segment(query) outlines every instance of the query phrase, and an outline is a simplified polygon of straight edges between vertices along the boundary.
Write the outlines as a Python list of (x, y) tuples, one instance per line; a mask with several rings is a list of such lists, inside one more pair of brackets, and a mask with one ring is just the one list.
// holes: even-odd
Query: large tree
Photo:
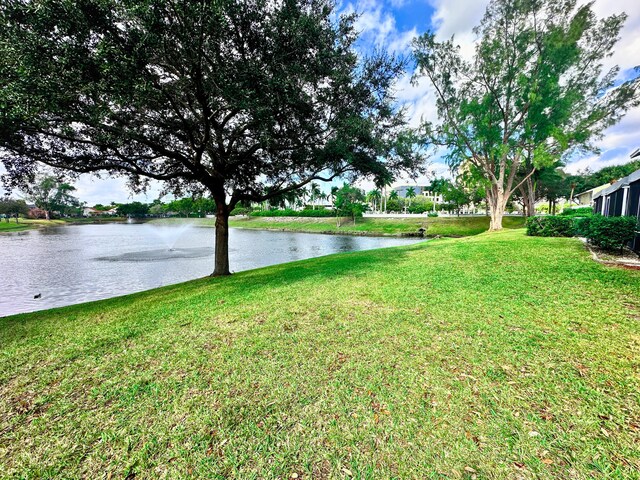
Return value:
[(383, 177), (414, 167), (419, 160), (413, 136), (405, 131), (403, 113), (394, 108), (391, 86), (403, 69), (402, 63), (382, 52), (363, 59), (355, 53), (354, 16), (337, 17), (332, 0), (204, 0), (185, 2), (170, 0), (87, 0), (79, 2), (4, 0), (0, 5), (0, 106), (0, 147), (8, 184), (13, 187), (33, 177), (39, 163), (70, 172), (105, 172), (128, 177), (133, 188), (143, 188), (148, 179), (161, 180), (173, 194), (210, 195), (216, 203), (215, 275), (229, 275), (228, 246), (228, 214), (240, 202), (262, 202), (298, 189), (312, 181), (355, 176)]
[(17, 200), (9, 198), (0, 198), (0, 215), (3, 215), (6, 221), (9, 222), (10, 218), (14, 216), (16, 223), (19, 223), (19, 219), (20, 215), (26, 216), (29, 212), (29, 208), (24, 200)]
[[(494, 0), (489, 5), (482, 21), (475, 31), (479, 37), (472, 62), (463, 59), (453, 39), (442, 42), (437, 41), (434, 33), (427, 32), (414, 42), (414, 53), (418, 66), (415, 82), (426, 76), (435, 90), (440, 123), (426, 122), (428, 140), (447, 148), (447, 160), (453, 168), (472, 165), (488, 180), (487, 197), (491, 213), (491, 230), (501, 229), (503, 213), (513, 192), (540, 167), (548, 166), (577, 150), (594, 150), (593, 141), (607, 127), (617, 122), (626, 111), (639, 103), (637, 78), (617, 84), (618, 67), (603, 73), (602, 60), (611, 54), (626, 16), (622, 14), (602, 19), (597, 19), (589, 4), (577, 6), (576, 0)], [(516, 178), (527, 157), (530, 163), (519, 182)]]
[(334, 205), (336, 213), (337, 222), (337, 226), (340, 227), (340, 217), (352, 217), (353, 223), (356, 224), (356, 218), (361, 216), (366, 210), (366, 197), (363, 190), (345, 183), (340, 189), (336, 188)]
[(80, 203), (77, 198), (72, 195), (76, 188), (65, 182), (61, 181), (54, 176), (45, 174), (37, 177), (34, 183), (28, 187), (29, 197), (35, 204), (39, 208), (45, 212), (45, 218), (49, 220), (53, 211), (63, 215), (75, 212), (80, 207)]

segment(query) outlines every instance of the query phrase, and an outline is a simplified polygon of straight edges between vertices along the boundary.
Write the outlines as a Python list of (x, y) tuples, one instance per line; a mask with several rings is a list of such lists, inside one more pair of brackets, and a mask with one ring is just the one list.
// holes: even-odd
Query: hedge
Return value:
[(615, 217), (607, 217), (600, 215), (594, 215), (586, 222), (581, 222), (581, 232), (588, 240), (592, 244), (606, 250), (622, 250), (624, 246), (634, 238), (638, 229), (638, 220), (634, 217), (627, 216)]
[(588, 216), (593, 215), (593, 211), (592, 207), (578, 207), (574, 208), (566, 208), (559, 214), (562, 216)]
[(330, 217), (335, 216), (335, 212), (333, 210), (329, 210), (322, 208), (314, 210), (312, 209), (306, 209), (298, 211), (290, 209), (274, 210), (269, 210), (255, 211), (250, 213), (251, 216), (264, 217)]
[(252, 211), (252, 209), (251, 208), (243, 207), (237, 207), (231, 211), (230, 214), (231, 216), (246, 215), (250, 215)]
[(555, 237), (569, 237), (574, 236), (574, 221), (571, 217), (551, 216), (537, 216), (535, 217), (529, 217), (526, 222), (526, 233), (530, 236)]
[(597, 214), (588, 216), (580, 217), (576, 215), (558, 216), (541, 216), (528, 218), (526, 224), (526, 234), (532, 236), (555, 237), (567, 237), (576, 236), (585, 237), (591, 244), (606, 250), (622, 250), (626, 244), (632, 240), (639, 229), (638, 220), (634, 217), (607, 217)]

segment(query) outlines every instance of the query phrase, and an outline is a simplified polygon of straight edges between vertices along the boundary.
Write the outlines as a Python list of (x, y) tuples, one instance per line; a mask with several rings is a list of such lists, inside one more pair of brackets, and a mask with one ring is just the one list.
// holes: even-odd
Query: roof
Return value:
[(630, 155), (630, 159), (631, 157), (632, 159), (640, 156), (640, 148), (638, 148)]
[(574, 198), (591, 192), (594, 194), (603, 190), (611, 185), (610, 183), (606, 183), (606, 184), (601, 185), (585, 191), (575, 194), (574, 193)]
[(615, 192), (621, 188), (625, 187), (633, 183), (640, 181), (640, 169), (619, 180), (613, 184), (609, 187), (597, 193), (593, 197), (593, 199), (598, 198), (601, 196), (606, 196), (611, 194)]

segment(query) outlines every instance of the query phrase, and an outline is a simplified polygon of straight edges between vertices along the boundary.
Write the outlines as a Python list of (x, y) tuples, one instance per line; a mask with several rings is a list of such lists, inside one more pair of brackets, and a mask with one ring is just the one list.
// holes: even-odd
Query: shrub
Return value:
[(563, 216), (588, 216), (593, 215), (593, 211), (592, 207), (579, 207), (575, 208), (565, 208), (560, 215)]
[(554, 237), (570, 237), (574, 235), (574, 222), (572, 218), (556, 216), (538, 216), (536, 217), (529, 217), (526, 222), (526, 233), (531, 236)]
[(251, 214), (252, 210), (251, 208), (243, 207), (235, 207), (230, 213), (231, 216), (246, 215), (247, 215)]
[(425, 204), (419, 204), (417, 205), (411, 205), (411, 206), (407, 208), (408, 212), (414, 214), (421, 214), (426, 212), (430, 210), (430, 208)]
[(589, 220), (585, 235), (589, 242), (596, 246), (606, 250), (622, 250), (625, 244), (632, 240), (635, 236), (638, 226), (638, 220), (634, 217), (625, 216), (619, 217), (607, 217), (600, 215), (594, 215)]
[(576, 236), (583, 237), (587, 237), (589, 232), (590, 224), (592, 216), (585, 216), (583, 217), (574, 217), (574, 232)]
[(271, 210), (255, 211), (250, 213), (251, 216), (264, 217), (330, 217), (335, 216), (334, 210), (320, 209), (315, 210), (311, 209), (306, 209), (298, 211), (290, 209), (283, 209), (281, 210)]
[(431, 212), (427, 214), (427, 217), (438, 217), (438, 213), (436, 212)]

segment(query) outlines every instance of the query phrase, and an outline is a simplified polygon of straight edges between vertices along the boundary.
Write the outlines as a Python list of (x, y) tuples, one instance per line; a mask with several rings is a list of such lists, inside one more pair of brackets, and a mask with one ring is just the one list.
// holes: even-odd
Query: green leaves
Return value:
[(493, 210), (499, 213), (520, 183), (515, 181), (527, 159), (527, 170), (521, 175), (525, 178), (536, 168), (548, 167), (574, 152), (594, 149), (591, 141), (620, 119), (628, 109), (639, 104), (638, 77), (614, 87), (618, 67), (603, 73), (602, 60), (611, 54), (626, 16), (622, 14), (598, 20), (588, 4), (578, 7), (575, 0), (524, 2), (520, 0), (494, 0), (489, 5), (481, 24), (474, 30), (479, 37), (473, 61), (468, 64), (462, 60), (452, 41), (436, 42), (433, 32), (427, 32), (414, 42), (414, 55), (418, 68), (414, 83), (425, 77), (436, 91), (439, 124), (427, 123), (424, 129), (427, 140), (448, 149), (447, 160), (453, 169), (469, 170), (470, 164), (492, 185), (488, 192)]
[(336, 19), (333, 3), (323, 0), (295, 0), (273, 4), (260, 0), (244, 2), (220, 1), (195, 2), (90, 0), (83, 2), (42, 1), (35, 4), (11, 0), (0, 5), (0, 76), (7, 81), (0, 93), (0, 141), (9, 180), (18, 183), (35, 170), (35, 161), (59, 168), (83, 172), (104, 170), (129, 177), (134, 186), (144, 188), (144, 177), (165, 181), (170, 192), (200, 194), (207, 189), (220, 200), (235, 205), (238, 201), (261, 200), (277, 192), (298, 188), (312, 180), (347, 174), (389, 177), (421, 166), (422, 152), (406, 146), (405, 119), (395, 106), (391, 86), (404, 69), (403, 62), (381, 51), (359, 60), (352, 48), (357, 36), (352, 15)]

